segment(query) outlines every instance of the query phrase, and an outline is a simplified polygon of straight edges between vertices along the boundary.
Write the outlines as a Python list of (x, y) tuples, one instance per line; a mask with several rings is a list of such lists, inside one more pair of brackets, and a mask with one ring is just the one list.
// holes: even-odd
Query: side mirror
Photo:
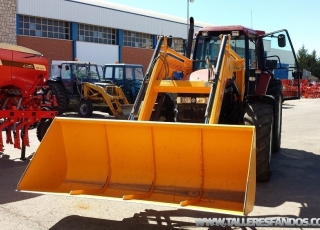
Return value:
[(278, 46), (281, 47), (285, 47), (286, 45), (286, 38), (284, 34), (279, 34), (278, 37)]

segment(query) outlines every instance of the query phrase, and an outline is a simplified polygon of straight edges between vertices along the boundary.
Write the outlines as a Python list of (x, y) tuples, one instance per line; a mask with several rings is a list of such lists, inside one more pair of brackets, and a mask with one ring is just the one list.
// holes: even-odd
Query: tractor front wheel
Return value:
[(251, 125), (255, 126), (256, 132), (256, 180), (259, 182), (264, 182), (268, 181), (271, 175), (270, 165), (271, 159), (272, 148), (273, 130), (273, 106), (263, 103), (248, 103), (245, 110), (244, 121), (245, 125)]
[(89, 100), (81, 100), (80, 105), (79, 103), (79, 108), (78, 112), (80, 117), (87, 118), (91, 117), (91, 116), (93, 112), (93, 106), (91, 101)]

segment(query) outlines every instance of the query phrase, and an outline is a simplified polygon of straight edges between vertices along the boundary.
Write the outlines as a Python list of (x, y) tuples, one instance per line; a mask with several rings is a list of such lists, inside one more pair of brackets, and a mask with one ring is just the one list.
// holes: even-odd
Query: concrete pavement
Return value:
[[(35, 130), (30, 130), (30, 137), (31, 146), (27, 148), (26, 161), (20, 161), (20, 150), (13, 149), (13, 146), (5, 145), (5, 150), (0, 155), (0, 229), (7, 229), (176, 229), (208, 229), (208, 227), (198, 228), (195, 224), (194, 218), (231, 217), (226, 215), (186, 210), (146, 204), (140, 204), (101, 199), (94, 199), (54, 195), (43, 195), (28, 193), (23, 193), (15, 191), (17, 185), (33, 153), (39, 144), (35, 134)], [(248, 217), (282, 217), (305, 218), (320, 218), (320, 200), (319, 196), (320, 188), (320, 124), (319, 120), (320, 110), (320, 99), (303, 99), (296, 101), (284, 101), (283, 110), (282, 143), (280, 151), (272, 155), (272, 176), (269, 182), (257, 184), (256, 203), (253, 211)], [(251, 227), (250, 229), (266, 229), (258, 227)], [(209, 229), (221, 229), (216, 226)]]

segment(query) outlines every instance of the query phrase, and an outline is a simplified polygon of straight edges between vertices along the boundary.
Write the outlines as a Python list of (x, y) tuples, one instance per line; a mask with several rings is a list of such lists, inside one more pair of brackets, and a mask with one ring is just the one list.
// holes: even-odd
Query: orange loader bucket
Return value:
[(238, 214), (248, 214), (253, 208), (255, 196), (255, 131), (253, 126), (242, 126), (168, 123), (144, 121), (79, 119), (71, 118), (55, 118), (18, 185), (18, 191), (24, 191), (62, 193), (74, 195), (91, 195), (129, 200), (155, 202), (172, 206), (185, 206), (189, 209)]

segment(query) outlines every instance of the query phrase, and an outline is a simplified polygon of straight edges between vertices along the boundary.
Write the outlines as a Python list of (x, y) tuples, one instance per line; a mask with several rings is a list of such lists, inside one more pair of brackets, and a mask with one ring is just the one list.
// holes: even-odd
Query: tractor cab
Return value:
[(78, 83), (87, 82), (93, 83), (98, 82), (101, 80), (99, 73), (97, 64), (92, 63), (88, 62), (70, 61), (52, 61), (50, 79), (48, 80), (52, 81), (61, 82), (66, 90), (69, 98), (73, 98), (75, 96), (79, 96), (81, 90)]
[(136, 97), (140, 89), (143, 79), (144, 74), (143, 70), (143, 66), (138, 64), (126, 64), (120, 63), (122, 64), (105, 64), (102, 68), (103, 77), (102, 78), (102, 82), (112, 83), (122, 88), (123, 91), (129, 102), (130, 103), (134, 103)]
[[(197, 32), (193, 56), (193, 69), (196, 70), (204, 69), (208, 68), (208, 60), (214, 67), (217, 62), (221, 43), (221, 39), (218, 37), (222, 34), (231, 34), (231, 46), (234, 51), (245, 60), (246, 91), (246, 95), (253, 95), (261, 92), (259, 87), (257, 87), (260, 75), (268, 74), (270, 77), (269, 81), (288, 79), (293, 79), (293, 73), (299, 72), (297, 61), (290, 37), (287, 30), (281, 30), (266, 34), (264, 31), (254, 30), (241, 26), (214, 26), (202, 28)], [(300, 98), (299, 90), (289, 97), (283, 99), (295, 99)]]

